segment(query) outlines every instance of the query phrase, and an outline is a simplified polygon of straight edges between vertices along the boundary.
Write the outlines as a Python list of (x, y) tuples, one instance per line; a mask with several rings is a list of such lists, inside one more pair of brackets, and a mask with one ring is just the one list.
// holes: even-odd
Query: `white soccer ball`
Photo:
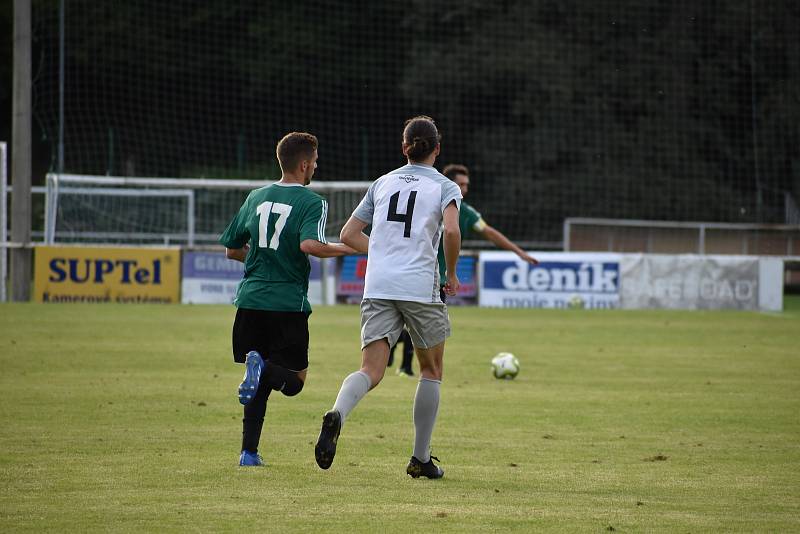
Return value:
[(568, 303), (569, 308), (576, 309), (583, 309), (585, 306), (585, 302), (583, 298), (579, 294), (575, 294), (570, 297)]
[(513, 354), (505, 352), (501, 352), (494, 357), (491, 361), (493, 376), (498, 379), (512, 379), (516, 377), (520, 369), (520, 364), (518, 359)]

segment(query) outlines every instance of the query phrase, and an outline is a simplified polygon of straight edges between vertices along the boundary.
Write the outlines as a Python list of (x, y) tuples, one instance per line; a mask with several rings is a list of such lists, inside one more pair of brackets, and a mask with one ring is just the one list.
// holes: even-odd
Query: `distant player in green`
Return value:
[[(462, 242), (471, 231), (476, 232), (499, 248), (516, 253), (522, 260), (534, 265), (538, 264), (537, 260), (528, 254), (499, 231), (486, 223), (479, 212), (463, 200), (459, 214), (459, 224)], [(442, 174), (454, 182), (459, 186), (462, 197), (466, 197), (470, 183), (468, 170), (466, 166), (459, 164), (451, 164), (444, 167)], [(441, 245), (438, 252), (438, 260), (441, 285), (446, 282), (444, 255)]]
[(237, 311), (232, 334), (234, 362), (246, 364), (245, 376), (239, 387), (239, 400), (244, 406), (242, 447), (240, 466), (263, 465), (258, 449), (268, 398), (272, 390), (277, 390), (287, 396), (297, 395), (303, 388), (308, 366), (308, 317), (312, 311), (307, 296), (310, 268), (308, 254), (323, 258), (353, 254), (354, 250), (342, 244), (328, 244), (325, 237), (327, 203), (321, 196), (305, 187), (309, 184), (316, 168), (318, 142), (315, 136), (307, 133), (291, 132), (277, 144), (277, 156), (282, 172), (282, 179), (274, 184), (252, 191), (218, 241), (226, 247), (226, 257), (245, 263), (245, 271), (234, 301)]

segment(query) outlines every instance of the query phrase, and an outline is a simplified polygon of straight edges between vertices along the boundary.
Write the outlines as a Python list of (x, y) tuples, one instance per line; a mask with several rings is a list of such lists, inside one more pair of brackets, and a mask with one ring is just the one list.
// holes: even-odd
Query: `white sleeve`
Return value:
[(455, 199), (457, 208), (460, 210), (462, 196), (459, 187), (452, 181), (449, 180), (443, 184), (441, 191), (441, 212), (444, 213), (444, 211), (451, 202)]
[(351, 215), (364, 222), (371, 225), (374, 211), (374, 188), (377, 181), (372, 184), (359, 204)]

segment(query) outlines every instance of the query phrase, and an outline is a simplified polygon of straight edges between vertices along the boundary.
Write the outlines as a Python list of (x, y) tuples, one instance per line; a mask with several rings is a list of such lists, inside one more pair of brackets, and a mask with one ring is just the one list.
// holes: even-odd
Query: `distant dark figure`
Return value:
[(395, 350), (400, 343), (403, 342), (402, 361), (396, 373), (398, 376), (404, 376), (413, 377), (414, 373), (412, 367), (412, 363), (414, 352), (414, 347), (410, 335), (406, 329), (403, 330), (396, 344), (391, 347), (389, 357), (388, 366), (392, 366), (394, 361), (394, 356)]

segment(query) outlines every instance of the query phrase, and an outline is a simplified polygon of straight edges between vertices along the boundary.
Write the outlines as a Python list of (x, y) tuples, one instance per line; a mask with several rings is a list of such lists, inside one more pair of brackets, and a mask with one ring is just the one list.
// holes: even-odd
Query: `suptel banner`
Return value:
[[(773, 293), (782, 293), (782, 265), (777, 269), (778, 277), (774, 276), (775, 266), (771, 264), (777, 261), (755, 257), (733, 256), (663, 255), (627, 255), (620, 260), (620, 307), (630, 309), (652, 308), (709, 310), (714, 309), (736, 309), (743, 310), (778, 309), (782, 306), (774, 302)], [(781, 285), (780, 289), (776, 291), (776, 284)]]
[(80, 247), (40, 246), (35, 248), (34, 297), (36, 302), (55, 303), (78, 302), (154, 303), (179, 303), (180, 277), (180, 248)]

